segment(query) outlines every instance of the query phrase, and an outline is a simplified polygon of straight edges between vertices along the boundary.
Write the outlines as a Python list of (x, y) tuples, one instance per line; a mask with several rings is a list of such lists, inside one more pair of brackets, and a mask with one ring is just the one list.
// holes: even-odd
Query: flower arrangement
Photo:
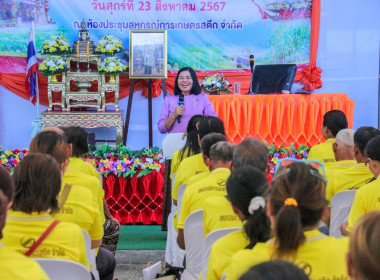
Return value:
[(204, 77), (204, 78), (200, 84), (202, 89), (210, 93), (220, 94), (220, 92), (223, 92), (228, 94), (232, 91), (229, 90), (232, 86), (225, 78), (223, 74), (219, 74), (217, 73), (215, 74), (210, 76)]
[(27, 150), (20, 150), (16, 149), (11, 151), (5, 151), (0, 145), (0, 164), (2, 165), (12, 174), (14, 169), (22, 159), (27, 153)]
[(57, 54), (70, 53), (73, 51), (72, 50), (69, 43), (65, 37), (61, 36), (53, 36), (49, 39), (44, 41), (42, 47), (42, 54)]
[(279, 159), (285, 158), (287, 157), (301, 159), (306, 159), (308, 155), (308, 153), (310, 149), (307, 145), (301, 144), (298, 149), (296, 148), (295, 147), (293, 143), (292, 142), (290, 147), (276, 147), (272, 144), (268, 147), (269, 149), (269, 161), (268, 163), (271, 168), (271, 172), (273, 175), (275, 165), (276, 165)]
[(53, 75), (70, 70), (67, 66), (67, 64), (64, 59), (60, 56), (53, 55), (44, 60), (39, 66), (39, 70), (43, 72), (46, 76)]
[(96, 53), (99, 53), (107, 55), (113, 55), (116, 53), (123, 51), (122, 42), (121, 40), (114, 36), (110, 35), (104, 35), (98, 42), (98, 44), (95, 50)]
[(98, 68), (98, 72), (102, 73), (111, 74), (116, 74), (124, 72), (127, 70), (127, 66), (120, 61), (121, 60), (115, 57), (110, 57), (104, 59), (101, 64)]
[(266, 9), (274, 12), (287, 10), (290, 9), (291, 5), (289, 3), (285, 2), (282, 2), (276, 1), (272, 3), (268, 3), (266, 6)]

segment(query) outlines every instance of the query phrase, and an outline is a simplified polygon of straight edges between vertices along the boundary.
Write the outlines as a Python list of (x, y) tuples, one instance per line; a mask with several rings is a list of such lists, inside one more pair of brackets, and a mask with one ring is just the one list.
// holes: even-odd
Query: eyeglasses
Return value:
[(365, 163), (365, 166), (368, 166), (371, 161), (371, 159), (369, 157)]
[(320, 162), (315, 160), (311, 160), (303, 159), (302, 160), (293, 158), (283, 158), (278, 161), (275, 167), (275, 169), (272, 181), (274, 181), (281, 176), (286, 174), (291, 170), (288, 168), (283, 168), (281, 167), (286, 167), (295, 162), (299, 162), (305, 164), (306, 164), (314, 168), (316, 170), (310, 169), (310, 174), (317, 177), (322, 180), (326, 182), (326, 178), (325, 180), (326, 175), (325, 168), (324, 164)]

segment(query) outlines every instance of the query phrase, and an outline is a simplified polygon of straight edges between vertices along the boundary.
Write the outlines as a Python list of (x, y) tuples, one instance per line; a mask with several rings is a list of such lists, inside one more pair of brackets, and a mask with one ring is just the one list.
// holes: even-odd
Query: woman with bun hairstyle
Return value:
[(212, 247), (210, 254), (207, 271), (206, 279), (220, 279), (224, 273), (234, 254), (240, 250), (247, 248), (251, 249), (258, 242), (264, 242), (268, 240), (270, 236), (270, 222), (266, 214), (265, 207), (265, 199), (262, 197), (268, 186), (268, 182), (264, 173), (255, 167), (248, 166), (234, 169), (226, 182), (227, 198), (230, 202), (234, 212), (244, 224), (242, 229), (231, 233), (217, 240)]
[(290, 261), (302, 268), (311, 279), (348, 279), (346, 268), (345, 257), (348, 250), (348, 238), (339, 239), (327, 236), (318, 231), (319, 221), (326, 206), (325, 193), (326, 181), (317, 169), (306, 163), (298, 161), (288, 160), (288, 165), (282, 165), (277, 169), (272, 181), (267, 199), (267, 212), (273, 228), (273, 238), (265, 243), (259, 242), (251, 249), (239, 251), (234, 255), (228, 268), (226, 279), (237, 279), (252, 266), (270, 260), (281, 259)]

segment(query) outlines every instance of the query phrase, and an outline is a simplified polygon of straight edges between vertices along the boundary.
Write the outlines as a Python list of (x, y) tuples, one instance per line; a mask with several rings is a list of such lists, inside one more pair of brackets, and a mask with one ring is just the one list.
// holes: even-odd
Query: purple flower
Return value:
[(296, 156), (294, 154), (290, 154), (289, 158), (290, 157), (291, 158), (295, 158)]
[(307, 158), (308, 154), (306, 151), (303, 153), (303, 157), (306, 158)]
[(277, 157), (279, 157), (279, 153), (277, 152), (275, 153), (274, 153), (273, 157), (279, 158)]

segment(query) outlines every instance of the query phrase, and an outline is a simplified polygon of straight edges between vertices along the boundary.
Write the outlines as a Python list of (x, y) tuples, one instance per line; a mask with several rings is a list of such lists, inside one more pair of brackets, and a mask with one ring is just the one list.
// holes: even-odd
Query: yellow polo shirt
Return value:
[(374, 176), (367, 166), (363, 163), (359, 163), (354, 166), (351, 166), (346, 169), (340, 170), (335, 172), (330, 178), (327, 184), (326, 191), (326, 198), (329, 202), (335, 194), (341, 191), (357, 189), (366, 184), (373, 179)]
[[(84, 236), (79, 226), (75, 224), (66, 222), (60, 222), (35, 250), (31, 256), (33, 258), (44, 258), (65, 259), (78, 262), (89, 268), (86, 251)], [(28, 214), (18, 211), (9, 211), (3, 231), (4, 236), (2, 242), (5, 246), (22, 254), (28, 251), (32, 244), (38, 239), (54, 220), (48, 213), (36, 213)]]
[(4, 247), (4, 245), (0, 244), (0, 279), (6, 279), (29, 280), (48, 280), (49, 278), (44, 271), (37, 262), (11, 249)]
[(227, 268), (231, 261), (232, 256), (237, 252), (244, 249), (249, 243), (249, 241), (245, 234), (244, 230), (242, 229), (237, 231), (232, 232), (217, 240), (213, 245), (210, 252), (208, 263), (207, 271), (206, 280), (219, 280), (226, 271)]
[(82, 186), (90, 190), (93, 195), (93, 198), (98, 206), (99, 212), (101, 216), (102, 223), (104, 224), (105, 220), (104, 211), (104, 191), (101, 187), (99, 181), (92, 176), (86, 174), (79, 171), (75, 169), (71, 168), (71, 163), (70, 161), (62, 178), (62, 181), (69, 184)]
[(189, 186), (205, 178), (211, 174), (211, 171), (207, 169), (207, 170), (201, 172), (195, 175), (194, 175), (187, 180), (187, 186)]
[(328, 185), (330, 180), (334, 175), (336, 172), (340, 172), (344, 170), (346, 170), (353, 167), (357, 165), (357, 164), (356, 160), (343, 160), (339, 161), (332, 163), (325, 167), (326, 177), (327, 181), (327, 185)]
[(230, 170), (227, 168), (218, 168), (213, 170), (209, 176), (197, 182), (186, 188), (183, 197), (181, 206), (180, 215), (177, 226), (179, 229), (183, 229), (185, 221), (188, 216), (195, 211), (202, 209), (204, 201), (208, 198), (212, 196), (226, 196), (226, 182), (230, 174)]
[(203, 160), (202, 155), (201, 153), (194, 155), (183, 160), (182, 161), (179, 166), (177, 172), (175, 179), (175, 180), (172, 191), (172, 198), (176, 200), (177, 200), (177, 193), (178, 189), (182, 184), (187, 183), (187, 181), (190, 177), (208, 169)]
[(307, 159), (313, 160), (317, 160), (327, 165), (336, 161), (332, 147), (332, 143), (336, 142), (335, 141), (335, 138), (330, 138), (325, 141), (325, 142), (312, 146), (309, 152)]
[(180, 151), (182, 150), (178, 150), (176, 151), (175, 151), (172, 157), (171, 165), (171, 169), (170, 178), (172, 178), (175, 172), (176, 174), (178, 167), (180, 163), (179, 159)]
[(373, 211), (380, 210), (380, 179), (378, 175), (377, 179), (359, 188), (355, 194), (355, 196), (348, 218), (348, 222), (347, 231), (351, 232), (354, 226), (360, 218), (368, 212)]
[[(98, 240), (102, 238), (104, 233), (103, 226), (100, 213), (96, 203), (93, 198), (90, 190), (86, 188), (81, 186), (77, 186), (73, 185), (68, 196), (66, 201), (63, 206), (59, 212), (52, 214), (53, 218), (61, 221), (70, 222), (76, 224), (81, 228), (88, 232), (92, 240)], [(58, 196), (61, 196), (63, 189), (63, 185)]]
[(224, 196), (214, 196), (208, 198), (204, 201), (203, 208), (203, 214), (204, 234), (205, 236), (211, 232), (218, 229), (232, 227), (242, 227), (242, 223), (238, 217), (234, 212), (230, 203)]
[[(336, 279), (350, 279), (347, 273), (346, 258), (349, 242), (348, 238), (335, 238), (324, 235), (317, 230), (311, 230), (305, 232), (306, 241), (299, 247), (296, 253), (295, 259), (288, 259), (292, 262), (304, 270), (311, 280)], [(258, 243), (251, 249), (247, 249), (239, 251), (233, 256), (230, 264), (227, 269), (226, 280), (237, 279), (251, 267), (260, 263), (271, 260), (274, 244), (273, 239), (265, 243)]]
[(72, 170), (81, 172), (85, 174), (90, 175), (97, 179), (99, 183), (100, 185), (101, 183), (100, 176), (99, 174), (93, 165), (90, 164), (90, 163), (83, 160), (81, 158), (71, 157), (69, 160), (69, 165)]

